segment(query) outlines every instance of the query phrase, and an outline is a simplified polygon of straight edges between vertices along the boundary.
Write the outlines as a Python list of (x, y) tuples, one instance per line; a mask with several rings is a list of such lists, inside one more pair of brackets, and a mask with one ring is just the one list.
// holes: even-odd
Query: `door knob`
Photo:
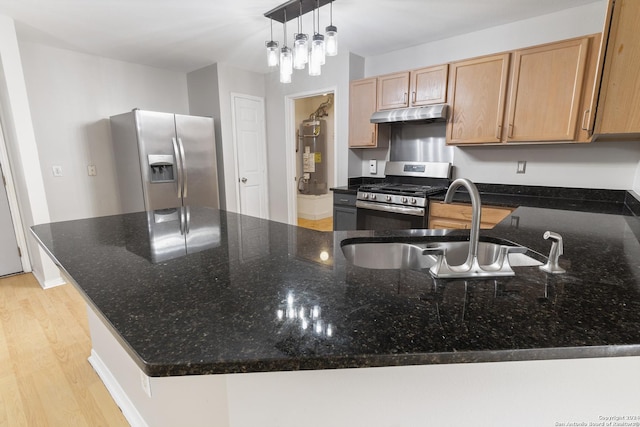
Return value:
[(242, 183), (246, 183), (247, 182), (247, 178), (245, 177), (244, 176), (241, 180)]

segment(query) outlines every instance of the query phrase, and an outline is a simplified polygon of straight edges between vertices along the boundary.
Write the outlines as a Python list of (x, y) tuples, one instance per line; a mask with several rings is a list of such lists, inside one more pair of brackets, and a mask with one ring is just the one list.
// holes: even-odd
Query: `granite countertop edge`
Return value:
[(144, 364), (140, 365), (146, 374), (153, 377), (196, 375), (208, 375), (315, 370), (338, 369), (348, 369), (426, 365), (478, 363), (529, 361), (638, 356), (640, 352), (640, 344), (635, 345), (618, 345), (577, 347), (463, 351), (425, 353), (332, 357), (262, 360), (238, 362), (222, 362), (200, 365), (196, 364), (190, 365)]

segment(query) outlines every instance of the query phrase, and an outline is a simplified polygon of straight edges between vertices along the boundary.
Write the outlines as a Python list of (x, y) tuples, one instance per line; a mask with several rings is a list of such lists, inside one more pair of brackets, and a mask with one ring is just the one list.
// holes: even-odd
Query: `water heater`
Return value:
[(298, 183), (298, 191), (303, 194), (317, 195), (326, 194), (328, 190), (327, 181), (327, 140), (326, 135), (327, 125), (325, 120), (321, 119), (309, 119), (301, 122), (299, 134), (299, 140), (302, 164), (301, 173)]

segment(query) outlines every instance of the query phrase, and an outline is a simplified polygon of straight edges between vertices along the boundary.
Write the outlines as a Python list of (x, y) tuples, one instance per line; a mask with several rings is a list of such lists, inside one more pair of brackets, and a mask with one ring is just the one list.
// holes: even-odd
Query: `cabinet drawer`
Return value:
[(334, 197), (333, 201), (334, 205), (355, 206), (356, 204), (356, 200), (357, 196), (358, 195), (354, 194), (334, 193)]

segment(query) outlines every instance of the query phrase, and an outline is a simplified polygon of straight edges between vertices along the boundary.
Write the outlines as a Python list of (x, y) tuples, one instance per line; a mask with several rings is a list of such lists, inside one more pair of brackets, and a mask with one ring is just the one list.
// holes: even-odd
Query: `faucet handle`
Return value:
[(548, 261), (545, 265), (538, 267), (543, 271), (553, 274), (561, 274), (567, 271), (559, 266), (559, 258), (563, 253), (563, 240), (561, 235), (557, 233), (549, 231), (546, 231), (543, 235), (544, 240), (551, 239), (552, 243), (548, 259)]

